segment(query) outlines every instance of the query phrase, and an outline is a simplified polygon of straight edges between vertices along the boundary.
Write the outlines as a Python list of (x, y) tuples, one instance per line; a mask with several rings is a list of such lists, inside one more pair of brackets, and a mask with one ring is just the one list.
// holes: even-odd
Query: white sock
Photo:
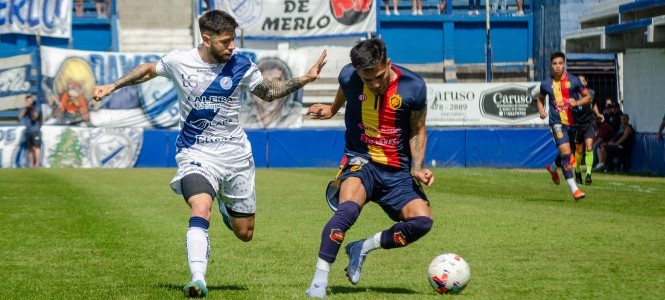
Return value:
[(571, 190), (571, 193), (574, 193), (578, 188), (575, 182), (575, 179), (573, 178), (568, 178), (570, 179), (566, 179), (566, 181), (568, 184)]
[(192, 279), (192, 281), (201, 280), (205, 285), (205, 277), (210, 246), (207, 230), (199, 227), (189, 227), (187, 233), (186, 242), (186, 246), (188, 262)]
[(328, 275), (330, 271), (332, 264), (327, 262), (324, 260), (320, 258), (318, 258), (315, 272), (314, 277), (312, 281), (314, 283), (323, 283), (327, 285), (328, 279)]
[(361, 251), (361, 255), (365, 255), (371, 251), (372, 251), (381, 247), (380, 244), (381, 234), (383, 233), (379, 232), (364, 241), (362, 247)]

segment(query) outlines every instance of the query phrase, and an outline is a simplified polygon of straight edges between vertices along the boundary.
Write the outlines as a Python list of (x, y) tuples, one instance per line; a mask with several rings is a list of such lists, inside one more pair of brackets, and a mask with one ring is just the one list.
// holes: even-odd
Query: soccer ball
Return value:
[(430, 264), (428, 270), (428, 279), (431, 285), (438, 294), (453, 294), (461, 292), (467, 285), (470, 279), (470, 268), (466, 261), (459, 255), (452, 253), (448, 253), (437, 256)]

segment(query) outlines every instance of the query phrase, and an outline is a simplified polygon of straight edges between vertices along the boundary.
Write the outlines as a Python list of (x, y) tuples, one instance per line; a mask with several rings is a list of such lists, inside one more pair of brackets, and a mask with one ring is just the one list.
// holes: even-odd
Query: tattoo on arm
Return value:
[(303, 86), (300, 82), (298, 78), (294, 78), (286, 81), (275, 81), (263, 80), (251, 93), (262, 99), (269, 102), (286, 96), (294, 92)]
[(412, 168), (415, 170), (419, 170), (423, 168), (424, 162), (424, 157), (427, 139), (425, 124), (427, 109), (427, 107), (419, 111), (411, 111), (410, 123), (412, 131), (410, 141), (409, 141), (412, 159)]
[(142, 64), (125, 74), (115, 82), (116, 89), (121, 88), (126, 86), (135, 85), (149, 80), (155, 77), (157, 74), (151, 74), (150, 67), (148, 64)]

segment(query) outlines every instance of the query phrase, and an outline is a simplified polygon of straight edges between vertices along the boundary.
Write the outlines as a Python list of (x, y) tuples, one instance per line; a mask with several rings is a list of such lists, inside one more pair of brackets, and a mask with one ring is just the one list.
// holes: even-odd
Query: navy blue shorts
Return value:
[(550, 126), (552, 137), (558, 149), (560, 145), (568, 143), (569, 145), (572, 140), (574, 142), (575, 133), (575, 129), (567, 125), (558, 124), (554, 124)]
[(370, 162), (363, 165), (347, 165), (339, 178), (341, 180), (351, 177), (356, 177), (360, 179), (364, 187), (367, 194), (367, 200), (379, 204), (386, 213), (393, 221), (401, 221), (400, 215), (402, 208), (412, 200), (419, 199), (428, 200), (422, 189), (421, 185), (413, 178), (409, 170), (382, 166)]

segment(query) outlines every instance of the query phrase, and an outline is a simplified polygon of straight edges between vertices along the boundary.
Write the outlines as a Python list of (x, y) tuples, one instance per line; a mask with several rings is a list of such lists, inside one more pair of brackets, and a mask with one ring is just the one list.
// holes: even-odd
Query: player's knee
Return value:
[(433, 225), (433, 221), (431, 218), (423, 216), (419, 216), (419, 217), (412, 218), (410, 219), (411, 225), (412, 231), (413, 229), (414, 234), (418, 235), (418, 237), (421, 237), (428, 233), (431, 229)]
[(238, 239), (244, 242), (248, 242), (252, 240), (253, 236), (253, 229), (246, 229), (242, 230), (242, 229), (235, 232), (234, 230), (234, 233)]
[(431, 218), (423, 216), (419, 216), (405, 220), (408, 230), (405, 231), (406, 236), (405, 237), (408, 244), (410, 244), (416, 241), (428, 233), (431, 229), (433, 224), (433, 220)]
[(346, 229), (344, 231), (352, 226), (355, 222), (359, 216), (361, 209), (360, 205), (352, 201), (345, 201), (338, 206), (338, 208), (333, 217), (337, 219), (341, 223), (340, 226)]

